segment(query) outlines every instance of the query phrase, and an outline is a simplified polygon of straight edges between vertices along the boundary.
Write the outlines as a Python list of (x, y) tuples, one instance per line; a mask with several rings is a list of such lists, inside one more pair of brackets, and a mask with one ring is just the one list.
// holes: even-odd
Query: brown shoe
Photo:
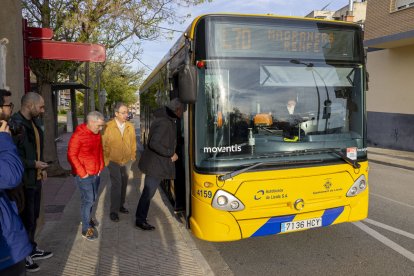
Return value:
[(97, 239), (97, 238), (94, 232), (94, 228), (90, 227), (91, 228), (88, 228), (86, 232), (82, 232), (82, 237), (90, 241), (93, 241)]

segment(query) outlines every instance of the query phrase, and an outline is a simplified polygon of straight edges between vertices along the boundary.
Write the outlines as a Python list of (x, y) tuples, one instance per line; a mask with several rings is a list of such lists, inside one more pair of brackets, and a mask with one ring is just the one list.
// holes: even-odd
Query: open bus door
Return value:
[[(189, 200), (190, 196), (188, 170), (189, 155), (188, 152), (188, 146), (185, 141), (184, 137), (188, 137), (188, 132), (188, 127), (183, 127), (188, 125), (188, 111), (185, 111), (181, 119), (177, 119), (176, 124), (176, 135), (177, 133), (176, 142), (177, 140), (176, 149), (176, 154), (178, 155), (178, 159), (175, 163), (175, 174), (176, 176), (174, 180), (164, 180), (161, 185), (167, 196), (172, 206), (175, 213), (180, 217), (186, 221), (186, 225), (188, 228), (189, 211), (190, 207)], [(179, 97), (178, 84), (178, 72), (174, 72), (169, 80), (170, 92), (170, 100)]]

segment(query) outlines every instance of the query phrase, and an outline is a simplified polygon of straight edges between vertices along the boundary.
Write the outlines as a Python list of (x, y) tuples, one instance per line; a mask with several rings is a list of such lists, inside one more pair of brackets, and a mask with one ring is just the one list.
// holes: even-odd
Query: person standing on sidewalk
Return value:
[(118, 211), (125, 214), (130, 213), (124, 206), (126, 195), (126, 190), (131, 166), (136, 157), (136, 141), (135, 128), (133, 124), (127, 121), (128, 115), (128, 107), (123, 103), (117, 103), (114, 109), (116, 117), (107, 123), (102, 137), (105, 163), (109, 170), (111, 182), (111, 194), (110, 215), (110, 219), (115, 222), (119, 221)]
[(80, 192), (81, 200), (82, 236), (91, 241), (97, 239), (97, 231), (95, 227), (98, 223), (93, 221), (91, 217), (92, 209), (97, 198), (100, 181), (100, 174), (104, 167), (102, 141), (100, 132), (105, 124), (103, 115), (96, 111), (92, 111), (87, 116), (87, 122), (78, 126), (70, 139), (68, 146), (67, 158), (72, 167), (72, 171), (75, 176), (75, 180)]
[(6, 121), (9, 119), (14, 105), (10, 101), (11, 92), (0, 88), (0, 215), (0, 276), (14, 275), (19, 276), (26, 274), (25, 259), (32, 251), (32, 246), (28, 238), (27, 233), (20, 218), (16, 204), (13, 204), (6, 193), (6, 189), (11, 189), (17, 187), (21, 182), (24, 169), (16, 148), (11, 137), (9, 127)]
[(37, 226), (37, 222), (40, 212), (42, 189), (42, 183), (48, 177), (45, 170), (48, 166), (47, 162), (43, 162), (43, 142), (44, 135), (39, 117), (45, 112), (45, 108), (44, 99), (38, 94), (33, 92), (29, 92), (22, 97), (21, 102), (21, 110), (13, 115), (11, 119), (23, 128), (23, 134), (13, 137), (19, 154), (24, 167), (23, 181), (24, 199), (24, 208), (21, 217), (27, 231), (29, 239), (32, 244), (32, 252), (26, 259), (26, 267), (27, 271), (37, 271), (40, 267), (33, 261), (43, 259), (47, 259), (53, 256), (53, 253), (39, 249), (35, 240), (35, 235)]
[(174, 162), (179, 158), (176, 152), (177, 137), (176, 132), (176, 120), (180, 118), (184, 110), (184, 106), (177, 97), (168, 103), (168, 105), (154, 112), (155, 119), (151, 124), (149, 132), (148, 143), (139, 161), (139, 168), (145, 175), (144, 188), (139, 201), (136, 212), (136, 227), (145, 230), (153, 230), (156, 228), (147, 222), (147, 217), (151, 200), (155, 193), (160, 183), (164, 179), (175, 179), (175, 166)]

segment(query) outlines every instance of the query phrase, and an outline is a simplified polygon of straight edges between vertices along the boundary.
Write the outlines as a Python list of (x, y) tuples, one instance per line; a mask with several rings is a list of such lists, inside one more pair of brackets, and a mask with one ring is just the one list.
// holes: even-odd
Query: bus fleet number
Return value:
[(211, 198), (212, 197), (212, 193), (211, 191), (203, 190), (197, 190), (197, 195), (201, 197), (207, 198)]

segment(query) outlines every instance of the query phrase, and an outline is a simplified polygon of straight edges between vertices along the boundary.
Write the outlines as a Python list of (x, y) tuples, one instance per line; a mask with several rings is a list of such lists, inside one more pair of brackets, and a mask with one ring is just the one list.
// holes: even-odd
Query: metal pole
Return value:
[(86, 62), (85, 65), (85, 84), (88, 88), (85, 89), (84, 100), (84, 122), (86, 122), (86, 118), (88, 113), (89, 113), (89, 62)]
[[(90, 102), (90, 111), (95, 111), (95, 98), (94, 87), (95, 82), (93, 80), (92, 85), (92, 86), (89, 92)], [(96, 72), (96, 68), (97, 68), (95, 63), (95, 70)], [(88, 76), (88, 80), (90, 77), (91, 76)], [(89, 74), (89, 69), (88, 72)], [(89, 87), (89, 82), (88, 85)], [(88, 63), (89, 65), (89, 62)]]

